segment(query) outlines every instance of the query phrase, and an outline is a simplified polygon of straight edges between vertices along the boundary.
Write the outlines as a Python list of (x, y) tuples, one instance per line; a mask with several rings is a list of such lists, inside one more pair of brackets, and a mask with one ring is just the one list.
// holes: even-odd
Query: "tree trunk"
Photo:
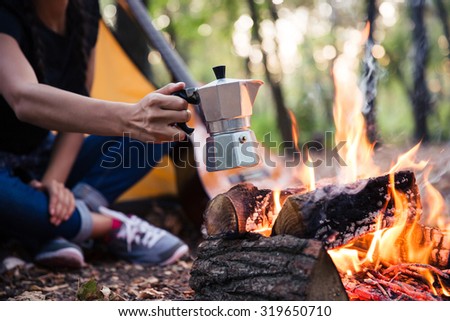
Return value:
[(429, 133), (427, 123), (427, 117), (432, 107), (431, 99), (426, 80), (426, 66), (428, 58), (428, 48), (429, 48), (424, 19), (425, 0), (412, 0), (409, 1), (411, 16), (413, 23), (413, 40), (414, 60), (413, 83), (412, 100), (415, 123), (415, 132), (414, 137), (416, 141), (427, 141), (429, 138)]
[(299, 239), (292, 236), (278, 236), (267, 238), (255, 234), (232, 240), (221, 239), (204, 241), (198, 248), (198, 257), (194, 263), (191, 272), (190, 286), (196, 291), (195, 300), (313, 300), (347, 300), (347, 296), (338, 273), (331, 259), (319, 241)]
[(375, 25), (375, 21), (377, 13), (376, 0), (368, 0), (367, 18), (367, 22), (369, 25), (369, 31), (368, 38), (365, 45), (365, 52), (363, 62), (363, 78), (361, 86), (365, 96), (365, 102), (362, 111), (366, 124), (366, 133), (367, 137), (371, 143), (377, 142), (378, 138), (376, 122), (376, 105), (377, 83), (377, 70), (378, 66), (376, 60), (372, 54), (372, 50), (374, 45), (373, 32)]
[[(127, 8), (127, 4), (123, 0), (119, 0), (117, 8), (117, 18), (116, 27), (112, 30), (116, 38), (133, 62), (144, 76), (152, 81), (153, 81), (153, 73), (150, 65), (148, 61), (149, 48), (148, 45), (148, 40), (124, 8)], [(143, 4), (147, 5), (147, 0), (145, 0)]]
[[(443, 31), (443, 33), (446, 39), (448, 44), (450, 45), (450, 29), (448, 21), (448, 13), (447, 9), (442, 0), (434, 0), (435, 4), (437, 8), (437, 13), (442, 25)], [(447, 55), (447, 58), (450, 58), (450, 51)]]
[[(276, 78), (270, 71), (268, 64), (267, 54), (261, 47), (261, 51), (263, 58), (263, 63), (265, 70), (267, 80), (269, 84), (275, 105), (277, 114), (277, 122), (283, 141), (288, 142), (293, 142), (293, 136), (289, 114), (286, 107), (281, 86), (281, 80)], [(263, 40), (259, 32), (260, 26), (260, 20), (258, 8), (254, 0), (248, 0), (248, 3), (254, 25), (252, 29), (252, 39), (257, 42), (260, 48)]]

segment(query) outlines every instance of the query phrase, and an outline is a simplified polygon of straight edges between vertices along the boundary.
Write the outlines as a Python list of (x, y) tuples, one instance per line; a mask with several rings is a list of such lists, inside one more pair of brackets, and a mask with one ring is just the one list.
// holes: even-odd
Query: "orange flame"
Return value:
[(294, 114), (291, 110), (287, 109), (290, 118), (291, 124), (291, 129), (293, 137), (294, 143), (293, 141), (296, 151), (299, 152), (299, 146), (298, 148), (299, 138), (299, 129), (298, 124), (296, 118)]
[[(354, 271), (362, 270), (364, 266), (370, 266), (371, 268), (378, 269), (381, 263), (386, 266), (408, 262), (421, 263), (428, 263), (431, 251), (431, 243), (428, 247), (414, 241), (415, 232), (419, 217), (416, 215), (413, 221), (410, 216), (410, 204), (406, 195), (400, 192), (395, 189), (394, 174), (390, 174), (389, 196), (393, 201), (393, 207), (391, 210), (394, 215), (394, 222), (392, 227), (381, 229), (381, 223), (384, 213), (381, 213), (378, 219), (376, 231), (370, 235), (373, 239), (366, 253), (359, 253), (363, 256), (358, 263), (358, 267)], [(330, 250), (329, 252), (339, 252), (343, 249)], [(337, 265), (339, 270), (342, 263), (338, 261)], [(345, 246), (344, 249), (348, 249), (352, 244)], [(353, 261), (353, 258), (349, 258), (348, 261)], [(388, 198), (387, 202), (391, 201)]]
[(393, 173), (397, 171), (405, 169), (416, 170), (423, 170), (428, 163), (428, 161), (420, 161), (418, 164), (415, 160), (416, 155), (420, 147), (421, 143), (418, 143), (412, 148), (407, 152), (399, 156), (396, 164), (392, 166), (390, 170), (389, 169), (389, 173)]
[[(357, 241), (363, 245), (365, 240), (371, 240), (368, 246), (358, 247), (353, 243), (347, 245), (341, 248), (328, 251), (339, 271), (348, 275), (370, 268), (376, 270), (383, 266), (397, 265), (403, 263), (418, 263), (429, 264), (433, 247), (432, 241), (426, 244), (420, 241), (421, 235), (417, 238), (420, 227), (419, 223), (420, 215), (411, 216), (411, 202), (405, 194), (396, 190), (394, 178), (395, 172), (391, 170), (388, 197), (385, 207), (378, 218), (375, 231)], [(434, 222), (445, 233), (450, 225), (446, 225), (442, 217), (445, 203), (441, 195), (428, 181), (429, 169), (424, 176), (426, 182), (425, 186), (428, 196), (424, 199), (429, 206), (431, 215), (428, 222)], [(432, 292), (436, 295), (442, 295), (449, 296), (450, 290), (442, 281), (439, 276), (434, 277), (430, 270), (424, 269), (419, 272), (427, 283)], [(401, 155), (398, 162), (395, 166), (399, 169), (413, 165), (416, 169), (419, 164), (413, 161), (417, 145), (413, 150)], [(395, 220), (390, 228), (382, 228), (383, 215), (385, 215), (387, 210), (392, 211)], [(392, 199), (393, 205), (392, 209), (388, 209), (387, 205)], [(439, 289), (434, 286), (438, 281)]]
[[(416, 171), (425, 169), (427, 161), (416, 162), (415, 158), (420, 147), (420, 143), (398, 158), (397, 163), (389, 169), (390, 178), (389, 197), (377, 220), (375, 231), (341, 248), (328, 251), (339, 272), (351, 276), (368, 268), (376, 270), (385, 267), (402, 263), (428, 263), (431, 254), (432, 244), (425, 246), (416, 239), (419, 226), (420, 215), (412, 216), (408, 196), (395, 189), (394, 173), (400, 170), (407, 169)], [(343, 52), (335, 61), (333, 68), (333, 76), (335, 87), (335, 98), (333, 108), (333, 113), (336, 130), (335, 143), (346, 142), (339, 152), (346, 164), (338, 174), (338, 182), (343, 183), (353, 182), (360, 178), (380, 175), (380, 171), (373, 161), (373, 147), (366, 137), (366, 130), (365, 121), (361, 111), (363, 106), (363, 96), (357, 85), (357, 76), (353, 68), (358, 65), (354, 57)], [(445, 202), (442, 196), (429, 182), (429, 171), (424, 173), (426, 197), (423, 202), (429, 209), (428, 223), (438, 226), (442, 230), (449, 230), (450, 224), (446, 224), (442, 217)], [(425, 269), (421, 274), (435, 294), (449, 295), (450, 291), (442, 282), (438, 275), (436, 279), (429, 270)], [(393, 225), (388, 228), (383, 228), (383, 219), (388, 209), (393, 216)], [(369, 22), (361, 34), (361, 45), (368, 39), (370, 28)], [(438, 280), (440, 284), (439, 291), (434, 286)]]
[(340, 168), (338, 179), (340, 183), (347, 183), (352, 182), (359, 178), (364, 178), (379, 175), (379, 168), (374, 164), (372, 159), (373, 153), (373, 146), (367, 139), (366, 132), (365, 121), (361, 111), (363, 104), (363, 96), (357, 85), (356, 71), (352, 70), (353, 62), (351, 58), (343, 54), (336, 59), (333, 68), (333, 75), (335, 87), (335, 96), (333, 112), (336, 131), (335, 140), (336, 145), (342, 142), (346, 142), (340, 151), (340, 155), (343, 159), (346, 165)]
[(424, 208), (426, 209), (427, 219), (426, 223), (431, 226), (435, 226), (442, 230), (449, 230), (450, 226), (444, 218), (442, 214), (446, 212), (446, 207), (444, 199), (442, 195), (429, 181), (429, 177), (432, 167), (429, 167), (424, 173), (424, 193), (423, 197), (424, 203)]
[(309, 152), (306, 152), (307, 156), (308, 166), (307, 164), (308, 170), (308, 175), (309, 179), (308, 190), (310, 190), (311, 191), (316, 189), (315, 178), (315, 174), (313, 165), (310, 156)]
[[(282, 206), (280, 197), (281, 195), (281, 188), (275, 188), (272, 193), (272, 197), (273, 207), (269, 206), (270, 203), (267, 198), (266, 204), (265, 202), (267, 211), (263, 214), (256, 212), (251, 216), (247, 219), (246, 226), (246, 230), (253, 233), (257, 233), (267, 237), (271, 235), (272, 228), (278, 215), (281, 210)], [(256, 224), (256, 221), (259, 221), (259, 224)], [(270, 197), (270, 194), (267, 196)]]
[[(275, 219), (281, 210), (282, 206), (281, 207), (280, 196), (281, 192), (280, 189), (276, 189), (274, 190), (273, 191), (273, 195), (274, 209), (274, 213)], [(276, 219), (272, 220), (275, 221), (275, 220)]]
[(358, 250), (346, 248), (342, 248), (338, 250), (329, 250), (328, 253), (332, 259), (335, 265), (339, 271), (344, 272), (349, 276), (352, 276), (356, 272), (361, 271), (361, 263)]
[[(308, 151), (305, 147), (305, 152), (302, 158), (307, 160), (302, 162), (301, 162), (298, 167), (294, 169), (295, 173), (294, 175), (305, 185), (308, 191), (315, 190), (315, 175), (314, 168), (312, 165), (312, 161)], [(294, 145), (298, 154), (301, 154), (298, 146), (299, 142), (298, 125), (295, 116), (291, 110), (288, 110), (289, 115), (291, 122)]]
[(361, 40), (360, 44), (363, 45), (366, 43), (369, 38), (370, 33), (371, 25), (369, 21), (368, 20), (362, 32), (361, 33)]

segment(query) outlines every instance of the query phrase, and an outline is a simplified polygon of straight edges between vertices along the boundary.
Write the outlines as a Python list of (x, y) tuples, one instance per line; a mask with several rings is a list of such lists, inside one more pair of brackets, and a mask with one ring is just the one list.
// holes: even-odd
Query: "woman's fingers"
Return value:
[(61, 183), (55, 180), (52, 180), (48, 182), (41, 182), (36, 180), (32, 180), (29, 184), (34, 188), (39, 190), (46, 191), (49, 197), (49, 205), (48, 209), (50, 214), (50, 222), (56, 226), (69, 219), (72, 215), (75, 209), (75, 198), (72, 192), (68, 189)]
[(135, 138), (139, 139), (146, 142), (154, 142), (158, 143), (163, 142), (183, 140), (187, 135), (175, 125), (178, 123), (184, 123), (190, 120), (192, 114), (188, 109), (188, 103), (182, 98), (172, 95), (173, 92), (183, 89), (185, 87), (184, 83), (177, 83), (175, 84), (169, 84), (162, 88), (144, 97), (137, 105), (132, 117), (130, 125), (133, 129)]
[(188, 103), (183, 99), (179, 97), (172, 95), (165, 95), (158, 93), (152, 93), (146, 97), (146, 104), (148, 108), (153, 108), (157, 107), (161, 109), (168, 110), (186, 110), (188, 107)]
[(185, 88), (185, 84), (183, 82), (180, 82), (176, 83), (170, 83), (155, 91), (154, 93), (159, 93), (165, 95), (171, 95), (173, 92), (181, 90)]
[(155, 118), (157, 117), (159, 119), (165, 123), (163, 124), (167, 124), (169, 125), (180, 122), (188, 122), (191, 118), (191, 113), (190, 111), (186, 109), (186, 110), (177, 111), (171, 110), (160, 110)]
[(71, 191), (66, 188), (63, 184), (55, 181), (53, 181), (50, 186), (48, 190), (50, 199), (49, 212), (50, 210), (50, 222), (55, 225), (59, 225), (64, 221), (70, 218), (75, 208), (75, 200), (73, 195)]

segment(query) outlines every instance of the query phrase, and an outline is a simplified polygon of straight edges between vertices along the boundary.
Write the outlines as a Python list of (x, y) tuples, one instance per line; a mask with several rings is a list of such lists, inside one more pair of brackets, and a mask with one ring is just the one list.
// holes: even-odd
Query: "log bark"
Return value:
[(198, 247), (198, 258), (194, 262), (191, 272), (190, 286), (196, 291), (195, 300), (348, 300), (347, 296), (338, 273), (331, 259), (319, 241), (301, 239), (291, 236), (276, 236), (268, 238), (255, 234), (247, 234), (239, 238), (231, 239), (211, 239), (204, 242)]
[[(383, 212), (382, 228), (391, 226), (394, 221), (394, 202), (389, 195), (389, 175), (357, 181), (351, 184), (326, 186), (307, 193), (295, 195), (288, 197), (281, 210), (272, 229), (272, 235), (278, 235), (287, 234), (296, 236), (300, 238), (312, 238), (322, 241), (326, 249), (334, 248), (345, 244), (361, 236), (371, 232), (376, 228), (377, 217)], [(404, 193), (407, 199), (410, 221), (416, 219), (421, 213), (421, 206), (420, 197), (414, 174), (409, 171), (395, 173), (395, 189)]]

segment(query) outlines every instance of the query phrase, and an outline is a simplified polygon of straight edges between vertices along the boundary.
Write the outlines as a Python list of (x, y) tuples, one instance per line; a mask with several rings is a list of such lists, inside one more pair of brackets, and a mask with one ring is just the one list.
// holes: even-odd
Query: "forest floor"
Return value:
[[(137, 214), (158, 226), (163, 226), (184, 240), (193, 250), (174, 264), (165, 267), (133, 264), (116, 259), (98, 247), (84, 249), (85, 254), (86, 266), (80, 269), (50, 269), (35, 265), (30, 262), (8, 270), (0, 268), (0, 300), (55, 300), (59, 301), (88, 300), (192, 300), (194, 293), (189, 286), (190, 271), (195, 254), (195, 250), (201, 240), (201, 236), (186, 219), (181, 207), (174, 198), (148, 200), (138, 205), (146, 210)], [(3, 245), (3, 257), (13, 254), (18, 257), (27, 259), (27, 253), (17, 244)], [(14, 263), (14, 259), (8, 262)]]
[[(192, 249), (191, 253), (172, 265), (164, 267), (138, 265), (116, 260), (110, 256), (96, 249), (86, 251), (86, 258), (87, 266), (79, 270), (61, 269), (53, 270), (37, 266), (31, 263), (27, 263), (9, 270), (0, 269), (0, 300), (87, 300), (92, 299), (119, 300), (194, 300), (194, 292), (189, 285), (190, 272), (195, 256), (195, 249), (202, 240), (201, 235), (187, 220), (180, 205), (172, 198), (146, 201), (144, 210), (139, 215), (147, 219), (153, 224), (167, 228), (173, 233), (179, 235)], [(450, 203), (450, 145), (430, 145), (421, 147), (418, 154), (417, 159), (422, 160), (430, 160), (429, 165), (432, 166), (431, 181), (436, 188), (442, 193), (449, 207)], [(386, 170), (399, 154), (408, 150), (404, 149), (382, 147), (375, 155), (375, 159), (382, 169)], [(328, 177), (333, 174), (327, 169), (318, 169), (318, 177)], [(423, 173), (415, 173), (419, 178), (419, 184)], [(7, 253), (3, 247), (3, 256)], [(6, 248), (11, 251), (11, 247)]]

